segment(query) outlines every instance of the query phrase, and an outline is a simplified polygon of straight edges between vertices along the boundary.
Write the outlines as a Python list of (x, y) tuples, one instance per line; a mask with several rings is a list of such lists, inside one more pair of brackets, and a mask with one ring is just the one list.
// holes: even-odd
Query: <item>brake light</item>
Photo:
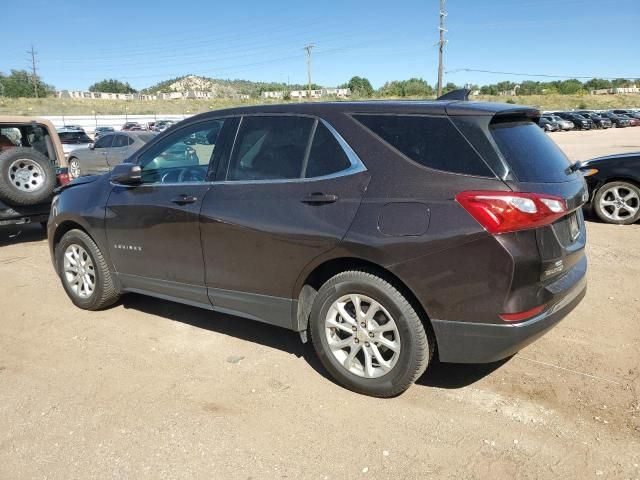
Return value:
[(567, 213), (566, 201), (560, 197), (545, 194), (495, 191), (466, 191), (456, 195), (456, 201), (489, 233), (498, 234), (534, 228), (550, 224), (563, 216)]

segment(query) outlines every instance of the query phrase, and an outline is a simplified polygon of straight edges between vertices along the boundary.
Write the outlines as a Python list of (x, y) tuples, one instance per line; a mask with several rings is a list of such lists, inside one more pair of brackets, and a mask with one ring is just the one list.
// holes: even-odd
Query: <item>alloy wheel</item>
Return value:
[(69, 163), (69, 175), (71, 179), (75, 179), (79, 177), (80, 175), (80, 166), (78, 160), (74, 159), (72, 159)]
[(605, 216), (610, 219), (615, 221), (626, 220), (635, 216), (640, 208), (640, 199), (635, 191), (620, 185), (617, 185), (606, 189), (601, 195), (599, 203), (600, 209)]
[(77, 244), (71, 244), (66, 249), (64, 255), (64, 276), (67, 284), (74, 294), (81, 298), (87, 298), (91, 296), (95, 290), (96, 280), (96, 273), (92, 259), (86, 250), (81, 246)]
[(341, 297), (332, 304), (327, 313), (325, 320), (325, 332), (328, 345), (332, 353), (344, 369), (360, 377), (367, 378), (375, 378), (383, 376), (392, 370), (398, 361), (401, 349), (400, 335), (395, 321), (388, 311), (378, 302), (367, 296), (359, 294), (349, 294)]

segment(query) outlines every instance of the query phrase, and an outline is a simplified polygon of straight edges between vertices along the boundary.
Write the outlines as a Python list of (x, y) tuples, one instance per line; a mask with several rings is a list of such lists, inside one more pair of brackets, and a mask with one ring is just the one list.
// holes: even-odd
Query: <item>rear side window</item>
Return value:
[(412, 160), (430, 168), (448, 172), (479, 176), (493, 177), (495, 176), (466, 140), (451, 123), (446, 117), (432, 117), (412, 115), (354, 115), (355, 119), (379, 137)]
[(523, 121), (519, 122), (499, 122), (491, 125), (490, 130), (500, 151), (517, 179), (522, 182), (561, 182), (568, 181), (570, 172), (568, 168), (571, 164), (559, 147), (543, 133), (541, 129), (531, 121)]
[(292, 179), (301, 177), (306, 150), (314, 122), (313, 118), (290, 116), (248, 116), (243, 118), (236, 140), (227, 175), (227, 181), (264, 180)]
[(333, 135), (325, 125), (320, 122), (317, 125), (309, 155), (305, 172), (307, 178), (324, 176), (333, 174), (349, 168), (351, 164), (346, 154)]

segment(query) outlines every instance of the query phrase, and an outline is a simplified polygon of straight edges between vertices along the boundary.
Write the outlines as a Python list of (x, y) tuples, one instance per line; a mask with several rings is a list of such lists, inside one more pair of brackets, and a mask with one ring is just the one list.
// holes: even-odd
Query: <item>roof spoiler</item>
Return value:
[(469, 101), (469, 95), (471, 91), (470, 89), (458, 89), (446, 93), (438, 97), (436, 100), (450, 100)]

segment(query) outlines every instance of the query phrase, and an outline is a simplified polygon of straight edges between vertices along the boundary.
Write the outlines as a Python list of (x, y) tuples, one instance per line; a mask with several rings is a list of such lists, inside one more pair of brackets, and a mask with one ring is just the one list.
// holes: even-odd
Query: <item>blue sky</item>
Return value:
[[(32, 41), (38, 54), (39, 75), (58, 88), (83, 89), (102, 78), (118, 78), (140, 89), (162, 80), (189, 73), (221, 78), (239, 78), (258, 81), (306, 82), (305, 44), (313, 42), (313, 82), (333, 87), (355, 75), (366, 76), (376, 88), (389, 80), (421, 77), (434, 84), (437, 77), (438, 0), (298, 2), (246, 0), (242, 2), (185, 0), (148, 2), (112, 0), (105, 2), (30, 0), (27, 8), (23, 2), (6, 2), (2, 8), (0, 71), (28, 68), (27, 51)], [(462, 71), (469, 69), (569, 76), (640, 77), (640, 0), (483, 0), (447, 0), (447, 44), (445, 51), (445, 82), (486, 84), (506, 79), (517, 81), (525, 77)]]

